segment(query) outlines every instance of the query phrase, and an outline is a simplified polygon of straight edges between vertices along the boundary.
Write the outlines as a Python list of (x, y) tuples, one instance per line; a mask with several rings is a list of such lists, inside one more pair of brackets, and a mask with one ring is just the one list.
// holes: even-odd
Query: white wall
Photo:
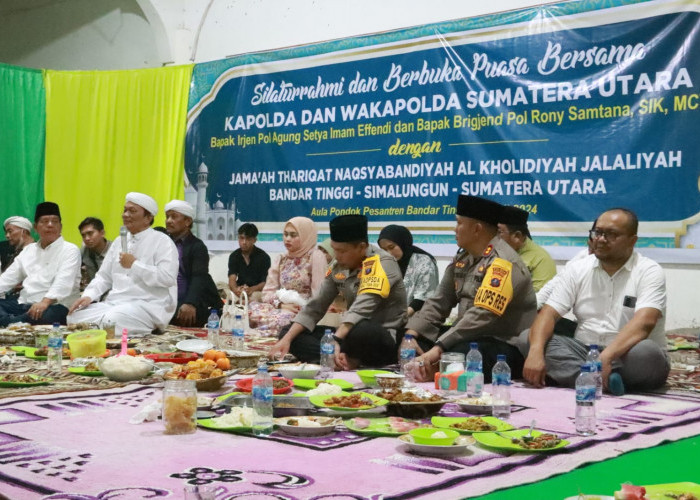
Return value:
[[(30, 67), (67, 70), (140, 68), (214, 60), (246, 52), (268, 50), (461, 18), (549, 3), (530, 0), (494, 0), (487, 2), (463, 0), (293, 0), (1, 0), (0, 5), (0, 62)], [(667, 274), (668, 297), (667, 328), (700, 327), (700, 293), (696, 290), (700, 279), (700, 250), (681, 250), (670, 253), (658, 252), (651, 256), (662, 262)], [(226, 260), (231, 248), (212, 259), (212, 269), (216, 280), (226, 281)], [(443, 270), (453, 250), (447, 244), (436, 252)], [(560, 264), (570, 257), (571, 248), (551, 248), (552, 253)], [(275, 253), (282, 249), (278, 243), (262, 244)]]

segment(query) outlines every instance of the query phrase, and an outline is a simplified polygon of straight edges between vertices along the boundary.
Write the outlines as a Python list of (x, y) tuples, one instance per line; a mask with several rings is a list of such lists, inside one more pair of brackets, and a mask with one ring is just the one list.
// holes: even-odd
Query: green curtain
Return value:
[(60, 204), (63, 220), (63, 235), (69, 241), (80, 243), (80, 237), (77, 226), (87, 216), (99, 217), (105, 224), (107, 239), (118, 237), (125, 194), (131, 191), (139, 191), (151, 196), (158, 202), (160, 209), (154, 225), (164, 225), (163, 205), (174, 198), (182, 199), (184, 194), (184, 146), (189, 85), (193, 65), (153, 69), (118, 71), (45, 71), (46, 100), (46, 143), (45, 198)]
[(0, 189), (2, 193), (2, 203), (0, 203), (0, 224), (9, 216), (16, 215), (24, 216), (33, 221), (35, 205), (43, 200), (44, 191), (43, 187), (45, 118), (45, 94), (43, 84), (42, 71), (0, 64), (0, 116), (3, 124), (0, 133)]

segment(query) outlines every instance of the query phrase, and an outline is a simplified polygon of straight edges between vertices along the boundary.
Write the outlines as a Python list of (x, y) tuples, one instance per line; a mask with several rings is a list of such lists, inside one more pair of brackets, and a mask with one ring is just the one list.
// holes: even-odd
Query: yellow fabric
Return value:
[(184, 148), (188, 94), (193, 65), (153, 69), (118, 71), (45, 71), (46, 105), (45, 199), (59, 204), (62, 213), (64, 238), (75, 243), (82, 242), (77, 227), (87, 215), (103, 219), (108, 240), (118, 237), (126, 192), (137, 191), (151, 195), (159, 203), (159, 211), (153, 226), (164, 225), (163, 205), (172, 199), (184, 197)]
[(512, 262), (497, 257), (491, 264), (475, 296), (474, 302), (474, 306), (486, 309), (494, 313), (499, 316), (502, 316), (513, 297), (512, 276)]
[(388, 298), (390, 291), (390, 284), (387, 276), (381, 264), (379, 255), (373, 255), (363, 261), (362, 266), (358, 295), (366, 293), (377, 294), (384, 298)]

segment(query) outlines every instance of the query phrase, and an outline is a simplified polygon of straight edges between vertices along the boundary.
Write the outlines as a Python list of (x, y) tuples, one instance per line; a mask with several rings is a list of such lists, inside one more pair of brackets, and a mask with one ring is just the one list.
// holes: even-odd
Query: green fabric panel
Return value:
[[(519, 500), (542, 499), (562, 499), (583, 493), (588, 494), (611, 495), (620, 488), (622, 483), (628, 482), (637, 485), (649, 485), (682, 482), (700, 482), (697, 463), (700, 456), (700, 435), (670, 443), (666, 443), (652, 448), (634, 451), (605, 461), (587, 465), (565, 474), (527, 485), (512, 488), (473, 498), (477, 500)], [(464, 498), (469, 498), (468, 486), (464, 486)]]
[(0, 64), (0, 117), (2, 117), (2, 131), (0, 135), (0, 189), (2, 202), (0, 206), (0, 223), (10, 216), (15, 215), (24, 216), (33, 221), (36, 204), (43, 201), (44, 144), (45, 130), (45, 94), (43, 83), (42, 71)]
[(172, 199), (184, 197), (184, 148), (187, 102), (192, 69), (192, 65), (152, 69), (117, 71), (46, 71), (46, 154), (45, 199), (60, 203), (63, 219), (63, 236), (69, 241), (81, 243), (78, 226), (87, 215), (103, 219), (108, 240), (118, 236), (125, 196), (130, 191), (143, 192), (153, 197), (161, 207), (153, 225), (164, 225), (163, 206)]

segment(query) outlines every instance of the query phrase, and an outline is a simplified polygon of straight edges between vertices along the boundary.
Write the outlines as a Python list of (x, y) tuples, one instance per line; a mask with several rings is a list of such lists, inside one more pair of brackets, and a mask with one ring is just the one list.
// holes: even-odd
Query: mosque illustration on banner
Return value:
[(188, 180), (185, 189), (185, 200), (196, 208), (195, 224), (194, 233), (203, 240), (237, 240), (237, 228), (243, 223), (238, 217), (241, 213), (236, 208), (236, 198), (232, 199), (227, 207), (219, 198), (211, 206), (207, 199), (208, 175), (208, 167), (202, 162), (198, 170), (196, 189)]

